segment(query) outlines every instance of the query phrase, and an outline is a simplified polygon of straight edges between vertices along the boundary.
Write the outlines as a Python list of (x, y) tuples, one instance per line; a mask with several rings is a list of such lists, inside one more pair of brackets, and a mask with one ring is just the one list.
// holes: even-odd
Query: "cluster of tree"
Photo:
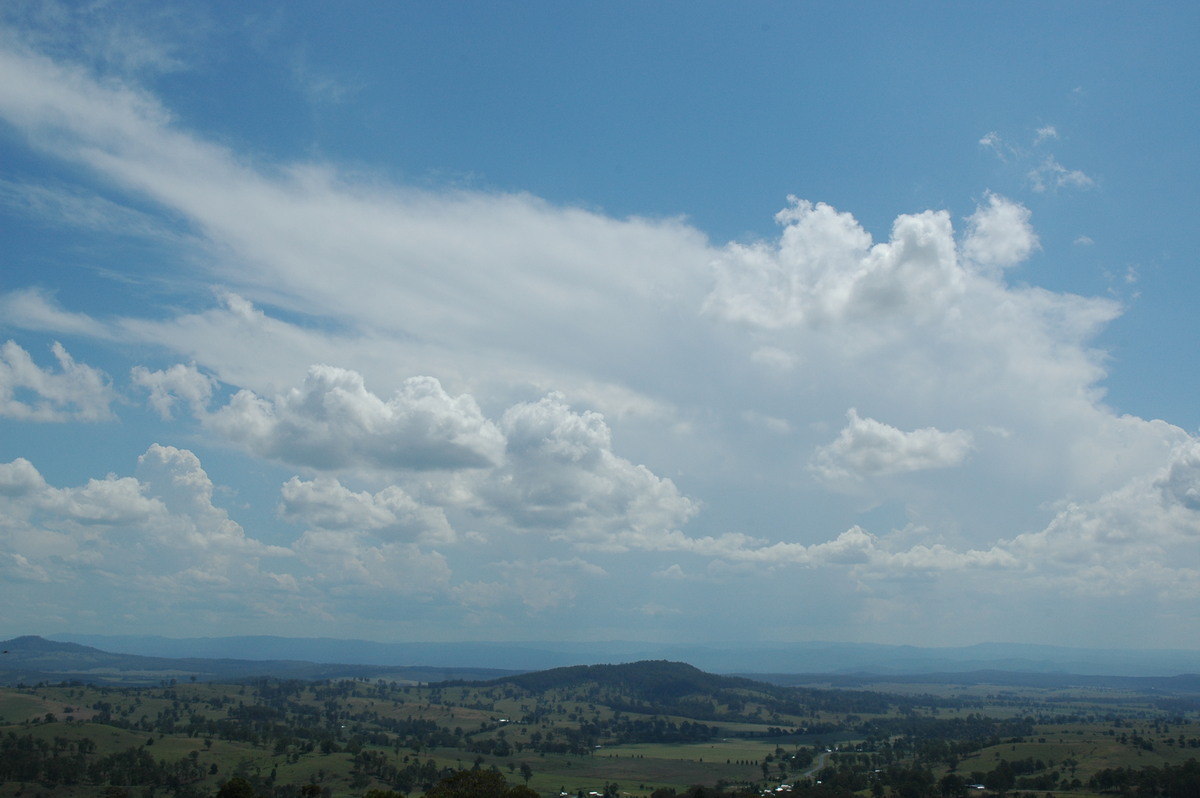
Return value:
[(351, 784), (365, 787), (373, 778), (388, 785), (396, 791), (406, 794), (421, 791), (428, 791), (432, 786), (452, 772), (448, 769), (440, 767), (433, 759), (427, 759), (423, 762), (414, 757), (398, 765), (393, 763), (385, 753), (377, 751), (361, 751), (353, 756), (352, 765)]
[[(981, 784), (993, 791), (1004, 792), (1014, 789), (1047, 791), (1065, 789), (1077, 789), (1082, 786), (1077, 779), (1068, 779), (1056, 766), (1070, 770), (1072, 777), (1077, 763), (1070, 759), (1058, 763), (1029, 758), (1012, 761), (1000, 759), (991, 771), (974, 771), (966, 778), (955, 772), (959, 753), (980, 747), (979, 741), (928, 740), (912, 741), (897, 739), (862, 743), (853, 751), (838, 751), (816, 776), (824, 785), (855, 792), (888, 788), (892, 794), (903, 796), (940, 795), (944, 798), (959, 798), (967, 793), (968, 784)], [(935, 786), (931, 768), (947, 765), (950, 770)], [(985, 743), (995, 744), (990, 737)], [(764, 777), (768, 773), (764, 762)]]
[(1185, 763), (1175, 766), (1165, 764), (1160, 767), (1149, 766), (1138, 769), (1130, 768), (1103, 769), (1089, 779), (1088, 787), (1096, 791), (1117, 793), (1123, 796), (1136, 796), (1140, 798), (1197, 798), (1200, 794), (1200, 766), (1195, 759), (1188, 759)]
[[(530, 735), (527, 747), (535, 752), (544, 753), (585, 755), (594, 750), (600, 738), (598, 726), (590, 721), (583, 721), (576, 727), (549, 728), (544, 732), (535, 732)], [(527, 745), (522, 743), (523, 748)]]
[[(711, 739), (720, 733), (720, 729), (703, 723), (687, 721), (677, 722), (660, 717), (642, 718), (625, 716), (618, 713), (610, 718), (595, 720), (583, 720), (574, 728), (559, 728), (533, 732), (528, 740), (516, 744), (515, 751), (531, 750), (538, 753), (561, 753), (586, 754), (601, 744), (660, 743), (679, 743), (698, 742)], [(505, 746), (502, 755), (510, 755), (507, 743), (502, 739), (497, 741)], [(494, 747), (486, 753), (497, 754)]]
[(97, 755), (95, 742), (88, 738), (68, 740), (56, 736), (52, 742), (27, 734), (22, 736), (9, 732), (0, 738), (0, 782), (22, 782), (39, 783), (49, 787), (60, 785), (140, 785), (161, 786), (173, 789), (203, 779), (206, 773), (195, 757), (186, 757), (173, 762), (155, 759), (146, 747), (132, 747), (122, 751), (105, 755)]
[(613, 718), (602, 732), (616, 744), (637, 743), (677, 743), (696, 742), (713, 738), (720, 732), (718, 728), (702, 723), (693, 723), (685, 720), (679, 723), (661, 718)]
[(426, 791), (425, 798), (539, 798), (538, 794), (524, 785), (509, 785), (501, 773), (493, 771), (477, 769), (459, 771), (447, 776)]
[[(694, 785), (683, 791), (678, 791), (672, 788), (661, 788), (651, 792), (651, 798), (757, 798), (761, 793), (750, 785), (736, 785), (721, 784), (714, 786)], [(841, 788), (825, 784), (802, 783), (791, 786), (790, 798), (852, 798), (853, 794)]]
[(1015, 718), (1001, 720), (973, 713), (963, 717), (947, 718), (907, 715), (872, 718), (857, 725), (854, 729), (855, 733), (865, 738), (888, 738), (900, 736), (915, 740), (946, 740), (979, 742), (988, 745), (997, 744), (1002, 738), (1018, 738), (1034, 734), (1035, 723), (1033, 718)]
[[(1013, 761), (1001, 759), (991, 771), (971, 771), (968, 783), (982, 784), (989, 789), (999, 792), (1005, 792), (1015, 788), (1026, 790), (1038, 790), (1047, 791), (1061, 789), (1067, 790), (1076, 789), (1082, 786), (1078, 779), (1071, 780), (1061, 775), (1054, 762), (1047, 763), (1039, 759), (1027, 758)], [(1061, 764), (1073, 772), (1076, 764), (1074, 760), (1066, 760)]]
[[(105, 700), (97, 701), (92, 708), (96, 713), (92, 721), (119, 728), (169, 735), (212, 738), (266, 746), (294, 746), (298, 754), (319, 751), (329, 753), (367, 744), (418, 750), (441, 746), (457, 747), (463, 735), (428, 719), (399, 719), (372, 712), (348, 713), (343, 702), (364, 688), (353, 680), (319, 683), (259, 680), (246, 688), (248, 701), (219, 696), (202, 701), (179, 696), (174, 690), (165, 690), (159, 697), (172, 701), (172, 705), (153, 714), (136, 714), (142, 703), (140, 696), (131, 703), (121, 706)], [(348, 741), (343, 738), (347, 720), (355, 721), (356, 734)], [(375, 685), (375, 691), (384, 690), (389, 697), (402, 687)], [(320, 707), (302, 701), (305, 697), (322, 702)]]

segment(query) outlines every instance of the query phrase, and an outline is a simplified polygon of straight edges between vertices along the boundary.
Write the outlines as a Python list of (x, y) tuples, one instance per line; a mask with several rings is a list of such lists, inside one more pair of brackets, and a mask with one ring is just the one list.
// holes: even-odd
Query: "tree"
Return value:
[(1015, 774), (1010, 763), (1002, 759), (995, 769), (987, 775), (985, 782), (988, 788), (1001, 792), (1007, 791), (1013, 787), (1015, 783)]
[(960, 776), (954, 773), (948, 773), (938, 781), (940, 793), (944, 798), (962, 798), (966, 792), (966, 781)]
[(426, 792), (426, 798), (508, 798), (509, 786), (503, 775), (498, 772), (480, 769), (460, 771), (439, 781), (432, 789)]
[(239, 776), (235, 776), (220, 786), (216, 798), (258, 798), (251, 784), (244, 778)]
[(505, 798), (541, 798), (536, 792), (527, 786), (523, 785), (518, 785), (510, 788), (505, 794)]
[(521, 776), (527, 786), (532, 777), (533, 773), (532, 769), (528, 763), (522, 762), (520, 768)]

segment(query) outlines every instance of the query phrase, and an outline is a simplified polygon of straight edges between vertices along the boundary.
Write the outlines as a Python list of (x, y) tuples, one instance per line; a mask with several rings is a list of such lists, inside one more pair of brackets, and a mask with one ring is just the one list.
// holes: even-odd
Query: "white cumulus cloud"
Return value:
[(336, 479), (324, 477), (306, 481), (294, 476), (281, 487), (280, 514), (295, 523), (326, 530), (350, 530), (368, 533), (376, 537), (394, 540), (417, 540), (428, 543), (452, 542), (456, 536), (441, 507), (423, 506), (398, 486), (389, 486), (373, 494), (366, 491), (355, 492), (345, 487)]
[(195, 416), (202, 416), (207, 410), (216, 382), (213, 378), (200, 372), (194, 365), (176, 364), (164, 370), (153, 371), (141, 366), (134, 367), (131, 373), (133, 383), (149, 391), (149, 403), (165, 421), (171, 419), (173, 407), (177, 401), (185, 401)]
[(963, 255), (980, 266), (1010, 267), (1025, 260), (1038, 245), (1038, 239), (1031, 226), (1029, 210), (1021, 205), (994, 194), (988, 194), (986, 207), (979, 207), (968, 220), (967, 235), (962, 246)]
[(777, 244), (729, 245), (716, 262), (716, 286), (706, 302), (709, 310), (724, 318), (768, 328), (830, 325), (877, 317), (894, 317), (901, 314), (925, 316), (928, 308), (951, 302), (964, 291), (963, 273), (958, 264), (948, 215), (943, 211), (901, 216), (895, 221), (889, 243), (872, 245), (871, 237), (850, 214), (836, 211), (831, 206), (792, 198), (792, 205), (776, 216), (785, 228)]
[(51, 348), (58, 365), (58, 370), (39, 367), (24, 348), (9, 339), (0, 349), (0, 416), (31, 422), (103, 421), (115, 418), (110, 405), (117, 399), (109, 380), (102, 371), (76, 362), (61, 344), (56, 341)]
[(477, 468), (495, 464), (502, 456), (504, 438), (469, 395), (450, 396), (434, 377), (409, 377), (391, 398), (383, 399), (368, 390), (361, 375), (350, 370), (320, 365), (311, 367), (303, 384), (269, 399), (247, 390), (240, 391), (224, 406), (205, 419), (209, 427), (259, 456), (320, 470), (354, 469), (411, 470)]
[(187, 450), (153, 444), (139, 460), (137, 476), (94, 478), (79, 486), (53, 487), (24, 459), (0, 465), (0, 547), (7, 555), (0, 559), (0, 570), (14, 577), (47, 584), (49, 592), (32, 597), (5, 596), (5, 605), (19, 609), (30, 600), (46, 609), (65, 601), (74, 605), (73, 611), (101, 605), (137, 616), (185, 610), (194, 603), (218, 599), (211, 585), (235, 586), (246, 594), (261, 593), (256, 602), (290, 590), (295, 580), (264, 568), (265, 562), (286, 563), (293, 557), (288, 549), (267, 545), (247, 535), (240, 525), (212, 503), (213, 485), (196, 457)]
[(999, 545), (1045, 578), (1059, 580), (1065, 587), (1089, 594), (1129, 593), (1158, 594), (1171, 600), (1200, 597), (1200, 440), (1189, 438), (1176, 446), (1160, 469), (1137, 476), (1126, 484), (1088, 502), (1068, 502), (1044, 530), (1020, 535)]
[(478, 489), (478, 498), (492, 512), (517, 529), (535, 530), (582, 545), (607, 549), (654, 548), (698, 512), (697, 504), (682, 494), (671, 480), (657, 476), (649, 469), (617, 455), (612, 448), (611, 431), (600, 413), (573, 411), (561, 395), (552, 394), (536, 402), (517, 404), (505, 412), (500, 425), (507, 439), (505, 464), (491, 473)]
[(875, 476), (885, 476), (929, 469), (961, 465), (973, 446), (973, 435), (964, 429), (944, 432), (932, 427), (904, 431), (871, 418), (861, 418), (854, 408), (847, 412), (848, 423), (835, 441), (818, 449), (811, 467), (820, 478), (835, 483), (844, 480), (856, 481)]

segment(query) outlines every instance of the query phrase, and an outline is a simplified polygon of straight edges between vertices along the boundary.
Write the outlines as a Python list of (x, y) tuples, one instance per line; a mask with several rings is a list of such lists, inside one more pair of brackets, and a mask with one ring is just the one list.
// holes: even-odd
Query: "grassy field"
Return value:
[[(118, 755), (149, 758), (186, 775), (182, 784), (138, 787), (131, 797), (212, 795), (232, 775), (244, 776), (266, 793), (286, 785), (316, 784), (334, 798), (410, 784), (406, 791), (418, 795), (434, 773), (477, 767), (497, 770), (513, 784), (526, 784), (539, 794), (610, 792), (646, 797), (657, 788), (683, 789), (693, 784), (770, 787), (802, 778), (810, 759), (831, 747), (830, 762), (862, 796), (873, 795), (872, 783), (888, 767), (924, 767), (937, 780), (951, 773), (971, 782), (987, 778), (1004, 762), (1028, 769), (1021, 776), (1051, 778), (1057, 798), (1085, 794), (1088, 779), (1105, 768), (1179, 765), (1200, 755), (1200, 710), (1160, 709), (1160, 695), (1112, 692), (889, 684), (897, 696), (886, 711), (864, 711), (851, 692), (811, 695), (800, 703), (778, 693), (729, 692), (712, 701), (684, 698), (653, 707), (641, 697), (581, 685), (535, 693), (510, 687), (404, 685), (362, 682), (223, 685), (190, 683), (126, 689), (75, 685), (0, 688), (0, 741), (24, 739), (47, 756), (79, 756), (93, 764)], [(101, 795), (107, 784), (74, 785), (42, 780), (0, 780), (0, 798)], [(928, 739), (929, 730), (966, 728), (983, 720), (999, 729), (1023, 729), (971, 744), (950, 758), (929, 751), (959, 741)], [(677, 738), (691, 723), (715, 733), (696, 740), (634, 740), (651, 722)], [(425, 774), (405, 782), (401, 771)], [(702, 717), (688, 717), (687, 707), (697, 707)], [(837, 711), (840, 694), (849, 710)]]

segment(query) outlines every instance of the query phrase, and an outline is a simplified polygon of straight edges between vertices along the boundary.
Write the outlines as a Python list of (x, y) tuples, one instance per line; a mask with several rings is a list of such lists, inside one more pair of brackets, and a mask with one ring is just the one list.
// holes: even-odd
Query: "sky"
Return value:
[(0, 634), (289, 635), (396, 641), (632, 640), (730, 645), (819, 640), (941, 646), (1014, 641), (1105, 648), (1196, 648), (1200, 643), (1200, 273), (1195, 262), (1200, 7), (1194, 3), (577, 2), (10, 2), (0, 7)]

